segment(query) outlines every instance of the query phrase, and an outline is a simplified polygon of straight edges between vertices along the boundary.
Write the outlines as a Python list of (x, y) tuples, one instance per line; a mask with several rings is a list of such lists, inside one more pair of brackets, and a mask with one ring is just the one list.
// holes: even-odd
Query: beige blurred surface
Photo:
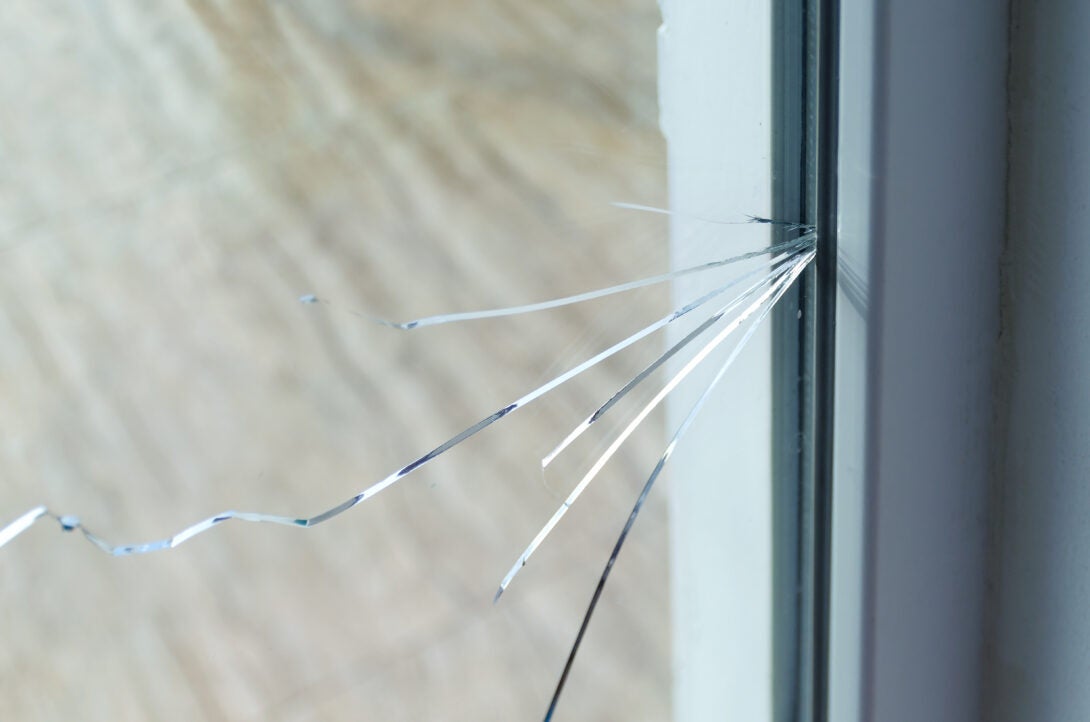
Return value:
[[(48, 3), (15, 0), (0, 19), (0, 521), (43, 502), (116, 542), (155, 539), (224, 508), (308, 515), (334, 505), (466, 426), (665, 312), (664, 288), (529, 317), (400, 332), (369, 323), (349, 310), (400, 318), (539, 300), (663, 271), (667, 264), (662, 217), (616, 209), (610, 201), (664, 204), (664, 147), (657, 129), (654, 0), (207, 2)], [(660, 348), (654, 338), (489, 430), (356, 509), (312, 530), (229, 523), (168, 552), (116, 560), (44, 521), (0, 552), (0, 720), (519, 720), (540, 718), (609, 550), (664, 442), (661, 419), (653, 415), (558, 528), (496, 607), (491, 601), (497, 582), (604, 443), (592, 434), (543, 477), (539, 457)], [(665, 505), (655, 495), (621, 557), (561, 705), (560, 720), (663, 720), (670, 716)], [(308, 292), (330, 304), (299, 305)]]

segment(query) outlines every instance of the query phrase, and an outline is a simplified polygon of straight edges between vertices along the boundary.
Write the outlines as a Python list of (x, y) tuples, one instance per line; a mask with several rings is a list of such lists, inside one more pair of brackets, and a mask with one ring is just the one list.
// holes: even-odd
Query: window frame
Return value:
[[(809, 631), (800, 625), (796, 638), (808, 640), (810, 670), (798, 672), (797, 702), (779, 707), (773, 719), (828, 720), (976, 719), (981, 696), (992, 384), (994, 351), (998, 330), (998, 260), (1005, 220), (1007, 3), (972, 0), (952, 6), (937, 0), (818, 0), (819, 91), (816, 219), (825, 252), (810, 282), (837, 290), (811, 299), (815, 323), (812, 486), (799, 507), (811, 504), (813, 545), (799, 568), (811, 570), (813, 586), (801, 608), (813, 622)], [(728, 651), (719, 680), (752, 661), (740, 646)], [(744, 693), (728, 709), (744, 718), (764, 688)], [(736, 384), (761, 370), (738, 369)], [(735, 578), (735, 594), (753, 580)], [(722, 448), (700, 452), (724, 456)]]
[(828, 719), (838, 720), (963, 720), (980, 718), (983, 637), (993, 351), (998, 335), (999, 257), (1005, 217), (1007, 3), (976, 0), (953, 4), (928, 0), (843, 0), (839, 131), (836, 380)]

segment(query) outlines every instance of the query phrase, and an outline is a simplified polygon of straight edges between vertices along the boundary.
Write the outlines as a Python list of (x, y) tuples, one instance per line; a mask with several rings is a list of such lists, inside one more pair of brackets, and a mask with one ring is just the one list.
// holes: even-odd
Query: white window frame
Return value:
[(979, 720), (982, 697), (988, 491), (994, 359), (999, 330), (999, 257), (1005, 222), (1007, 6), (994, 0), (841, 0), (839, 233), (830, 678), (830, 721)]
[[(995, 352), (999, 330), (999, 259), (1005, 224), (1006, 143), (1007, 3), (1000, 0), (841, 0), (836, 368), (828, 709), (816, 713), (836, 722), (979, 719), (984, 677), (986, 549)], [(772, 641), (756, 609), (767, 602), (771, 582), (747, 562), (752, 558), (770, 558), (763, 543), (771, 529), (747, 528), (748, 545), (738, 543), (738, 529), (700, 527), (689, 514), (693, 467), (720, 469), (716, 483), (727, 484), (759, 471), (748, 467), (724, 480), (725, 459), (736, 462), (752, 442), (751, 432), (739, 438), (725, 432), (677, 461), (673, 497), (676, 720), (771, 719), (771, 666), (758, 645)], [(688, 10), (705, 12), (721, 39), (707, 48), (700, 78), (688, 85), (726, 83), (765, 48), (758, 33), (738, 33), (729, 19), (749, 19), (765, 2), (692, 2)], [(750, 354), (752, 364), (732, 372), (734, 401), (717, 422), (724, 430), (761, 417), (748, 391), (767, 387), (768, 339)], [(719, 555), (721, 605), (695, 601), (683, 570), (708, 567), (686, 556), (695, 546)], [(762, 122), (737, 116), (750, 110), (742, 95), (726, 115), (703, 118), (736, 144), (754, 142), (735, 126)], [(736, 515), (766, 518), (768, 496), (741, 495), (732, 501)], [(666, 136), (682, 111), (673, 86), (662, 92)], [(750, 157), (749, 176), (763, 182), (769, 163)], [(662, 50), (664, 72), (671, 72), (673, 35)], [(667, 33), (679, 31), (668, 11), (679, 3), (665, 2)]]
[[(765, 323), (730, 369), (671, 460), (670, 509), (671, 567), (671, 614), (673, 630), (673, 719), (679, 722), (718, 721), (728, 708), (737, 719), (762, 720), (772, 717), (773, 575), (771, 467), (772, 420), (770, 407), (772, 350), (771, 323)], [(767, 0), (663, 0), (659, 48), (661, 125), (668, 144), (670, 163), (672, 262), (677, 268), (708, 260), (717, 242), (719, 255), (756, 248), (768, 230), (710, 225), (700, 219), (743, 220), (746, 214), (771, 216), (772, 3)], [(694, 373), (694, 378), (670, 396), (669, 427), (677, 426), (715, 371), (713, 360)], [(675, 284), (674, 298), (682, 304), (708, 290), (704, 277)], [(673, 338), (685, 335), (687, 327), (676, 328)]]

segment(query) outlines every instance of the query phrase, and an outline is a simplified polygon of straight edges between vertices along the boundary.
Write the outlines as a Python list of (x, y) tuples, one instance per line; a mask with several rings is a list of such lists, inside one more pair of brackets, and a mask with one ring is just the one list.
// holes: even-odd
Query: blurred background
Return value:
[[(501, 0), (61, 3), (15, 0), (0, 20), (0, 524), (42, 502), (117, 543), (154, 540), (225, 508), (309, 516), (340, 502), (530, 389), (659, 317), (667, 310), (668, 289), (655, 288), (557, 311), (403, 332), (370, 323), (364, 315), (398, 318), (538, 301), (667, 270), (665, 218), (617, 208), (611, 202), (665, 205), (665, 149), (657, 124), (654, 0), (520, 2)], [(116, 560), (45, 521), (0, 551), (0, 717), (13, 720), (515, 720), (540, 719), (612, 544), (665, 440), (661, 417), (653, 414), (569, 514), (495, 607), (491, 599), (501, 577), (618, 427), (610, 419), (542, 474), (539, 458), (662, 348), (653, 337), (498, 424), (359, 507), (313, 530), (230, 523), (169, 552)], [(666, 512), (656, 493), (621, 556), (562, 701), (559, 720), (663, 720), (670, 710)], [(329, 303), (301, 305), (305, 293)]]

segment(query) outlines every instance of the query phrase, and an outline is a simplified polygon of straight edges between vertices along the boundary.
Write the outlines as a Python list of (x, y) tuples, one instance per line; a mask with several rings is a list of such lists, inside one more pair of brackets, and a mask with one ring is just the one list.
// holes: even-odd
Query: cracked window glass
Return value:
[[(653, 486), (706, 400), (813, 258), (814, 230), (781, 205), (671, 206), (666, 186), (707, 176), (701, 158), (671, 162), (660, 126), (661, 8), (652, 0), (528, 3), (499, 0), (236, 3), (207, 1), (49, 6), (18, 0), (0, 22), (0, 473), (6, 484), (0, 507), (0, 694), (12, 719), (503, 720), (541, 718), (560, 698), (565, 720), (671, 719), (672, 703), (667, 498)], [(663, 403), (688, 380), (692, 391), (668, 418)], [(669, 238), (683, 228), (687, 254), (670, 256)]]

